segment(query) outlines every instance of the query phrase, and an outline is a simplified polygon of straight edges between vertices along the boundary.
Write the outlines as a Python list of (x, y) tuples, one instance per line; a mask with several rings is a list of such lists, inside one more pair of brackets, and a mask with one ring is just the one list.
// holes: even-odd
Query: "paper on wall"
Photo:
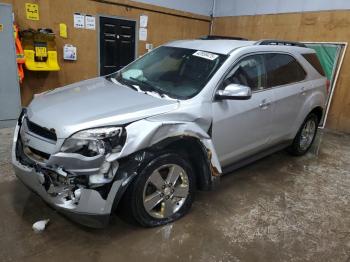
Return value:
[(66, 44), (63, 48), (63, 52), (64, 60), (69, 60), (76, 61), (77, 59), (77, 49), (76, 47), (72, 45)]
[(39, 20), (39, 6), (38, 4), (30, 3), (25, 3), (26, 17), (29, 20)]
[(85, 18), (85, 27), (86, 29), (95, 30), (96, 23), (95, 21), (95, 17), (90, 15), (86, 15)]
[(149, 43), (146, 43), (146, 50), (149, 52), (153, 50), (153, 44)]
[(142, 41), (147, 41), (147, 28), (140, 28), (139, 31), (139, 40)]
[(60, 23), (59, 25), (59, 29), (60, 37), (65, 38), (69, 37), (68, 36), (67, 31), (67, 25), (64, 23)]
[(140, 18), (140, 27), (146, 28), (148, 23), (148, 16), (146, 15), (141, 15)]
[(74, 16), (74, 28), (84, 28), (85, 26), (85, 16), (78, 13), (75, 13)]

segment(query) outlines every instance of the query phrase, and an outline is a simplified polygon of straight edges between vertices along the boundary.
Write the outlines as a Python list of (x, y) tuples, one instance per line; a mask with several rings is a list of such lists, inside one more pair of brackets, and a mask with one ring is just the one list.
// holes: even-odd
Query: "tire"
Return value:
[[(317, 133), (318, 128), (319, 120), (316, 114), (312, 113), (311, 112), (306, 118), (300, 128), (295, 138), (294, 139), (292, 144), (287, 150), (289, 153), (295, 156), (301, 156), (307, 153), (308, 151), (311, 147), (313, 143)], [(312, 125), (310, 126), (309, 127), (309, 131), (307, 131), (308, 127), (308, 125)]]
[[(153, 227), (163, 225), (174, 221), (185, 215), (191, 207), (194, 198), (195, 186), (195, 176), (192, 168), (188, 161), (177, 153), (169, 152), (163, 152), (155, 158), (143, 168), (132, 183), (128, 188), (123, 198), (123, 208), (129, 218), (133, 218), (137, 223), (145, 227)], [(177, 180), (175, 181), (176, 174), (179, 174)], [(150, 208), (155, 204), (154, 209)]]

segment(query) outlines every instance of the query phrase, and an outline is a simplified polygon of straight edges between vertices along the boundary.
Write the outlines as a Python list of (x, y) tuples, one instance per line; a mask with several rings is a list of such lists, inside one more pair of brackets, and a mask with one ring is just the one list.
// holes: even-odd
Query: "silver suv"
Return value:
[(101, 227), (107, 224), (111, 213), (118, 206), (142, 225), (149, 227), (165, 224), (180, 218), (190, 210), (196, 189), (205, 190), (211, 189), (218, 181), (221, 175), (273, 152), (286, 148), (294, 155), (302, 155), (308, 151), (316, 135), (318, 124), (322, 116), (326, 98), (327, 81), (314, 51), (299, 43), (271, 41), (205, 40), (188, 40), (169, 43), (148, 53), (114, 74), (84, 81), (53, 90), (36, 96), (29, 106), (23, 110), (15, 130), (12, 159), (17, 177), (27, 186), (42, 197), (50, 205), (75, 221), (91, 227)]

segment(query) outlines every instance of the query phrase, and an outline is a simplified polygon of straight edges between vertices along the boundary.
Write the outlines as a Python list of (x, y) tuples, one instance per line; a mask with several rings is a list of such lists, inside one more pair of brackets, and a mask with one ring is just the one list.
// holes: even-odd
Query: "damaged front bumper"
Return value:
[[(124, 192), (128, 183), (135, 174), (123, 171), (116, 160), (118, 171), (112, 180), (95, 187), (84, 186), (84, 178), (89, 180), (89, 175), (96, 173), (98, 169), (91, 168), (86, 159), (64, 159), (68, 156), (58, 153), (53, 155), (44, 163), (40, 161), (35, 161), (25, 152), (20, 133), (21, 125), (19, 122), (15, 130), (12, 152), (12, 161), (16, 176), (30, 189), (36, 193), (51, 206), (68, 217), (77, 222), (86, 226), (100, 228), (107, 225), (112, 211)], [(70, 170), (75, 171), (73, 176), (57, 164), (65, 162)], [(104, 165), (102, 160), (96, 158), (91, 160), (94, 166)], [(74, 170), (75, 166), (81, 168), (80, 170)]]

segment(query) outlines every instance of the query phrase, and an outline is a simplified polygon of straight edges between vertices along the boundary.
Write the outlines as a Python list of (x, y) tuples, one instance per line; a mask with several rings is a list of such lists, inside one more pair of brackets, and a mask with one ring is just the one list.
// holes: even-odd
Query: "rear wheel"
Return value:
[(186, 160), (176, 153), (164, 153), (153, 160), (142, 170), (133, 183), (128, 189), (124, 198), (124, 207), (128, 209), (127, 212), (140, 224), (147, 227), (151, 227), (166, 224), (180, 218), (188, 212), (192, 204), (195, 190), (195, 177), (191, 166)]
[(302, 125), (294, 140), (292, 145), (288, 148), (288, 152), (294, 155), (299, 156), (304, 155), (310, 149), (315, 138), (317, 133), (318, 125), (319, 121), (317, 115), (313, 113), (311, 113), (305, 120)]

